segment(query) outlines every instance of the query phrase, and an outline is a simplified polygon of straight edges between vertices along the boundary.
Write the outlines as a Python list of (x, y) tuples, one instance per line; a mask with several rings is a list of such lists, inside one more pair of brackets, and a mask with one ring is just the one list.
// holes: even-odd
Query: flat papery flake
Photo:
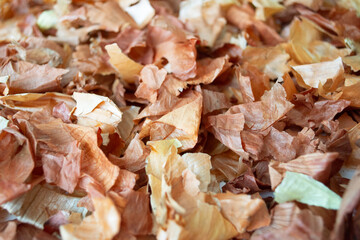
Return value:
[(89, 240), (277, 240), (281, 239), (314, 240), (344, 240), (360, 238), (360, 24), (360, 6), (357, 0), (326, 1), (322, 0), (124, 0), (90, 1), (49, 0), (45, 1), (6, 1), (0, 1), (0, 240)]

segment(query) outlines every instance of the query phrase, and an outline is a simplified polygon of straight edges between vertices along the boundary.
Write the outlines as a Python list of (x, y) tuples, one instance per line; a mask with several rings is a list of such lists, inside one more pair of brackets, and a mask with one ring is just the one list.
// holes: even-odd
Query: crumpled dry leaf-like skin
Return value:
[(75, 106), (75, 100), (70, 96), (65, 94), (57, 93), (53, 93), (49, 92), (49, 93), (40, 94), (32, 93), (17, 94), (13, 95), (3, 96), (0, 97), (0, 101), (1, 105), (5, 106), (12, 109), (26, 111), (31, 112), (35, 112), (47, 107), (53, 108), (56, 105), (62, 102), (65, 103), (68, 108), (71, 109)]
[(307, 206), (308, 209), (315, 215), (322, 217), (322, 218), (324, 222), (324, 226), (326, 227), (325, 234), (327, 236), (329, 235), (329, 231), (330, 231), (333, 229), (336, 218), (337, 211), (315, 206)]
[(21, 183), (9, 181), (5, 181), (1, 180), (0, 182), (0, 186), (2, 190), (2, 191), (0, 194), (0, 203), (5, 203), (19, 196), (28, 191), (32, 188), (32, 185), (30, 184)]
[(169, 14), (164, 14), (162, 15), (156, 16), (148, 27), (149, 31), (148, 33), (150, 38), (150, 42), (152, 46), (156, 49), (158, 44), (168, 41), (174, 40), (176, 42), (184, 42), (188, 37), (192, 38), (192, 36), (187, 36), (184, 25), (180, 20)]
[[(137, 237), (132, 235), (129, 233), (124, 231), (120, 231), (113, 239), (114, 240), (120, 240), (124, 239), (133, 240), (137, 240)], [(152, 235), (149, 239), (152, 240), (154, 239)], [(143, 238), (148, 239), (148, 235)], [(138, 238), (141, 239), (142, 239), (142, 237)]]
[(133, 235), (146, 235), (151, 233), (153, 225), (153, 222), (150, 210), (149, 203), (150, 202), (148, 194), (143, 192), (130, 190), (126, 190), (118, 194), (126, 200), (126, 204), (122, 213), (121, 214), (121, 231), (125, 230)]
[[(195, 174), (191, 170), (187, 169), (186, 169), (182, 172), (182, 186), (181, 186), (185, 192), (187, 194), (193, 197), (197, 197), (199, 195), (200, 191), (199, 186), (200, 186), (200, 182)], [(179, 189), (177, 186), (173, 188), (174, 193)], [(213, 175), (210, 175), (210, 179), (212, 176)], [(211, 187), (210, 185), (209, 188)]]
[(149, 180), (149, 185), (151, 189), (151, 193), (150, 200), (152, 211), (155, 218), (157, 224), (165, 224), (165, 223), (167, 219), (166, 214), (167, 214), (167, 210), (163, 201), (162, 184), (162, 180), (151, 174), (148, 174), (148, 170), (147, 169), (147, 173)]
[[(309, 210), (300, 210), (291, 203), (282, 203), (274, 208), (272, 215), (272, 226), (262, 229), (261, 229), (254, 233), (251, 239), (257, 240), (270, 239), (309, 239), (313, 240), (320, 239), (325, 239), (326, 229), (323, 224), (324, 224), (323, 219), (319, 216), (315, 215)], [(278, 226), (279, 222), (283, 225)], [(277, 212), (281, 210), (281, 214)], [(285, 221), (282, 224), (281, 221)], [(274, 224), (276, 220), (276, 225)]]
[(236, 5), (232, 5), (227, 11), (226, 14), (226, 18), (229, 22), (237, 27), (241, 30), (244, 30), (248, 28), (255, 28), (260, 34), (262, 38), (262, 39), (266, 45), (275, 45), (283, 41), (283, 40), (274, 29), (273, 29), (260, 20), (256, 20), (254, 16), (254, 13), (250, 13), (246, 7), (240, 7)]
[(237, 233), (235, 227), (228, 221), (223, 217), (218, 206), (211, 205), (206, 203), (199, 200), (196, 204), (196, 208), (194, 210), (190, 215), (186, 216), (184, 224), (180, 223), (170, 220), (167, 228), (167, 232), (161, 229), (158, 233), (157, 238), (162, 239), (203, 239), (204, 237), (207, 239), (228, 239), (234, 237)]
[(110, 189), (114, 183), (119, 173), (119, 168), (110, 162), (97, 144), (97, 135), (92, 128), (71, 124), (65, 124), (59, 119), (52, 119), (46, 111), (41, 112), (36, 112), (31, 115), (21, 114), (17, 114), (16, 117), (19, 122), (21, 127), (32, 139), (37, 156), (41, 159), (47, 181), (54, 182), (66, 190), (72, 192), (77, 184), (80, 174), (87, 174), (94, 178), (106, 190)]
[(250, 77), (252, 90), (255, 98), (255, 101), (259, 101), (265, 92), (265, 91), (270, 90), (271, 86), (269, 77), (265, 74), (263, 73), (254, 66), (247, 64), (249, 63), (244, 63), (243, 65), (244, 69), (241, 68), (242, 74)]
[(224, 93), (213, 91), (204, 89), (202, 90), (203, 100), (203, 115), (205, 115), (208, 113), (210, 113), (217, 110), (229, 108), (231, 105), (230, 101), (229, 101)]
[(35, 166), (33, 155), (30, 144), (29, 140), (18, 131), (16, 129), (8, 127), (0, 130), (0, 138), (1, 142), (0, 147), (2, 154), (2, 158), (0, 164), (2, 170), (0, 174), (0, 184), (2, 190), (0, 196), (0, 204), (7, 202), (13, 199), (27, 191), (31, 189), (32, 185), (27, 183), (26, 182), (28, 178), (32, 172)]
[[(172, 220), (168, 224), (167, 232), (161, 230), (156, 237), (161, 240), (170, 239), (179, 239), (183, 240), (188, 239), (203, 239), (204, 237), (207, 239), (222, 239), (224, 240), (235, 236), (236, 232), (235, 228), (224, 218), (221, 215), (218, 208), (215, 206), (199, 201), (198, 204), (199, 206), (198, 211), (194, 212), (188, 219), (189, 223), (184, 226), (181, 225)], [(213, 226), (204, 228), (199, 226)]]
[(155, 50), (154, 62), (160, 62), (162, 57), (168, 60), (167, 70), (175, 75), (174, 76), (182, 80), (195, 77), (196, 73), (196, 61), (197, 53), (195, 46), (198, 40), (192, 36), (188, 36), (184, 29), (183, 23), (169, 15), (167, 16), (159, 16), (154, 19), (149, 27), (149, 38), (151, 46), (153, 46)]
[[(119, 168), (110, 162), (105, 155), (97, 145), (97, 137), (91, 128), (83, 127), (75, 125), (69, 124), (66, 126), (72, 137), (79, 141), (79, 147), (83, 152), (83, 157), (81, 163), (81, 172), (82, 172), (91, 176), (103, 186), (105, 190), (109, 190), (113, 185), (119, 173)], [(101, 169), (101, 171), (98, 170)]]
[(318, 9), (321, 5), (323, 1), (324, 0), (285, 0), (284, 2), (285, 6), (289, 6), (295, 3), (298, 3), (303, 5), (315, 11), (319, 10)]
[(123, 113), (122, 117), (122, 121), (118, 124), (118, 131), (122, 139), (126, 140), (127, 144), (131, 139), (128, 138), (130, 137), (134, 126), (134, 120), (138, 115), (140, 108), (136, 106), (129, 106), (131, 107), (127, 107), (121, 108), (122, 113)]
[[(70, 234), (72, 239), (174, 239), (255, 239), (259, 237), (273, 239), (327, 239), (335, 224), (337, 211), (299, 203), (320, 204), (322, 199), (327, 199), (331, 208), (338, 208), (358, 161), (358, 130), (360, 98), (360, 80), (357, 61), (360, 51), (360, 22), (354, 1), (294, 0), (202, 0), (186, 1), (116, 0), (95, 2), (87, 0), (32, 1), (22, 0), (14, 1), (6, 0), (1, 4), (4, 21), (0, 23), (0, 67), (24, 63), (44, 68), (64, 69), (67, 73), (58, 75), (57, 88), (31, 91), (23, 89), (24, 94), (11, 94), (11, 76), (0, 75), (0, 97), (0, 137), (5, 134), (9, 139), (0, 143), (6, 160), (13, 162), (26, 148), (26, 159), (32, 166), (20, 162), (0, 171), (0, 203), (4, 199), (6, 206), (21, 195), (29, 198), (17, 215), (39, 227), (48, 219), (43, 231), (29, 224), (16, 221), (16, 216), (0, 212), (0, 234), (15, 234), (14, 239), (44, 240), (59, 237), (59, 225), (69, 224), (80, 231)], [(357, 190), (350, 189), (353, 195), (346, 213), (340, 211), (334, 238), (341, 238), (343, 228), (346, 238), (360, 237), (360, 215), (357, 210)], [(112, 202), (99, 210), (104, 212), (111, 205), (110, 219), (95, 219), (93, 199), (108, 199)], [(95, 101), (85, 99), (80, 107), (71, 95), (94, 94)], [(25, 141), (18, 143), (9, 128), (24, 135)], [(80, 212), (94, 212), (88, 220), (81, 221)], [(114, 222), (111, 217), (118, 223), (111, 232), (102, 227)], [(44, 16), (50, 16), (48, 28), (44, 28), (41, 21)], [(61, 215), (59, 211), (78, 216), (77, 220)], [(290, 184), (284, 173), (302, 184)], [(50, 78), (49, 74), (30, 84), (37, 84)], [(40, 75), (39, 71), (24, 80), (29, 81)], [(282, 179), (283, 188), (272, 190)], [(76, 108), (88, 110), (75, 116)], [(44, 194), (37, 188), (47, 188), (50, 194)], [(268, 211), (272, 213), (271, 225), (265, 226), (269, 222)], [(41, 199), (40, 206), (32, 204), (32, 198), (37, 202)], [(41, 196), (29, 195), (35, 189)], [(287, 204), (279, 204), (275, 201), (292, 201)], [(309, 76), (300, 74), (304, 67)], [(320, 191), (324, 193), (313, 201)], [(301, 198), (293, 198), (298, 192)], [(301, 191), (308, 184), (306, 192)]]
[(164, 175), (165, 183), (163, 180), (164, 187), (162, 193), (169, 199), (168, 208), (172, 209), (183, 217), (188, 217), (196, 211), (197, 207), (197, 199), (206, 197), (200, 192), (198, 187), (200, 183), (196, 178), (196, 177), (185, 165), (181, 158), (178, 160), (175, 158), (167, 162), (165, 166), (167, 170)]
[(339, 129), (344, 129), (348, 131), (353, 128), (357, 125), (357, 121), (354, 121), (352, 117), (347, 113), (343, 113), (337, 120), (339, 123)]
[(185, 23), (188, 29), (198, 34), (201, 40), (205, 42), (210, 47), (214, 46), (215, 42), (221, 33), (226, 23), (225, 19), (222, 15), (221, 6), (218, 2), (214, 1), (205, 2), (199, 1), (184, 1), (180, 3), (179, 19)]
[(246, 193), (252, 194), (261, 191), (261, 190), (258, 185), (255, 177), (251, 169), (249, 167), (244, 173), (228, 182), (224, 185), (222, 189), (226, 192), (230, 192), (235, 194)]
[(358, 2), (354, 1), (351, 1), (341, 0), (337, 2), (336, 2), (338, 6), (339, 6), (348, 10), (349, 10), (354, 13), (359, 13), (359, 11), (360, 11)]
[[(83, 174), (78, 184), (79, 188), (84, 190), (87, 192), (87, 196), (84, 197), (79, 201), (78, 206), (87, 208), (88, 210), (92, 212), (95, 210), (92, 202), (91, 199), (96, 198), (101, 198), (105, 196), (106, 195), (106, 191), (102, 185), (96, 180), (91, 176), (87, 174)], [(115, 179), (118, 180), (119, 178)]]
[(157, 100), (158, 93), (157, 91), (161, 86), (164, 81), (167, 74), (166, 70), (164, 69), (159, 69), (157, 66), (153, 65), (147, 65), (141, 70), (140, 77), (140, 84), (137, 89), (135, 93), (135, 97), (146, 99), (153, 103)]
[(90, 49), (90, 46), (83, 44), (85, 45), (79, 45), (76, 47), (76, 51), (72, 54), (73, 60), (73, 65), (78, 68), (81, 72), (88, 73), (97, 74), (101, 74), (105, 75), (110, 74), (115, 72), (113, 68), (109, 65), (105, 56), (103, 53), (99, 54), (99, 50), (97, 49), (96, 48), (97, 51), (95, 55), (95, 50)]
[[(328, 88), (329, 91), (334, 91), (344, 79), (344, 71), (343, 64), (341, 58), (338, 58), (333, 61), (324, 62), (305, 65), (294, 66), (292, 67), (295, 73), (297, 79), (297, 83), (301, 86), (305, 88), (319, 88), (320, 85), (324, 86), (325, 85), (329, 85)], [(331, 81), (328, 80), (331, 79)]]
[(62, 225), (60, 228), (61, 237), (65, 240), (86, 239), (92, 239), (103, 240), (112, 239), (120, 230), (121, 217), (117, 210), (115, 205), (113, 201), (109, 198), (94, 198), (93, 203), (95, 208), (95, 212), (91, 215), (83, 219), (83, 221), (79, 224), (72, 224)]
[(336, 221), (333, 232), (331, 234), (331, 240), (340, 239), (348, 239), (353, 237), (355, 233), (351, 228), (351, 224), (353, 224), (353, 219), (351, 215), (353, 215), (353, 211), (356, 211), (357, 206), (359, 203), (360, 198), (359, 191), (360, 177), (359, 170), (358, 168), (349, 183), (343, 196), (343, 199), (340, 208), (337, 213)]
[[(270, 90), (270, 80), (268, 76), (260, 71), (257, 67), (250, 65), (246, 62), (240, 67), (235, 68), (235, 75), (238, 81), (239, 81), (238, 85), (240, 85), (236, 88), (240, 88), (241, 95), (247, 95), (251, 96), (250, 91), (251, 90), (253, 96), (255, 101), (259, 101), (265, 92), (266, 90)], [(244, 96), (240, 97), (242, 98), (236, 97), (239, 98), (239, 103), (243, 103), (245, 98)], [(250, 87), (248, 82), (248, 81), (250, 81)], [(249, 79), (246, 78), (248, 77)]]
[[(305, 7), (303, 7), (307, 5), (303, 4), (301, 5), (296, 5), (296, 10), (303, 16), (312, 21), (318, 25), (324, 30), (325, 30), (330, 34), (334, 33), (337, 35), (341, 35), (341, 29), (336, 22), (329, 20), (317, 13), (312, 11)], [(321, 5), (322, 0), (314, 0), (316, 1), (311, 0), (312, 2), (316, 2)]]
[(116, 1), (108, 1), (103, 3), (101, 2), (97, 2), (93, 5), (86, 5), (86, 14), (88, 19), (93, 23), (98, 25), (97, 28), (102, 30), (116, 32), (122, 27), (129, 25), (134, 25), (134, 23), (130, 17), (121, 8)]
[(104, 75), (97, 74), (93, 76), (87, 75), (80, 73), (75, 74), (76, 72), (76, 68), (71, 68), (73, 72), (69, 74), (69, 78), (66, 80), (70, 82), (65, 83), (66, 87), (63, 90), (64, 93), (71, 95), (75, 92), (95, 93), (99, 95), (107, 96), (111, 95), (111, 85), (114, 76), (112, 75), (102, 76)]
[[(121, 31), (115, 38), (111, 39), (104, 39), (100, 44), (101, 46), (106, 45), (113, 43), (117, 43), (121, 50), (131, 58), (138, 62), (144, 64), (148, 64), (152, 63), (153, 54), (153, 50), (147, 45), (145, 31), (141, 30), (131, 27), (127, 27)], [(144, 52), (144, 56), (138, 56), (137, 50), (144, 50), (140, 53)]]
[[(340, 168), (341, 162), (344, 162), (348, 159), (351, 154), (352, 149), (350, 139), (349, 141), (348, 132), (344, 129), (340, 129), (333, 132), (332, 132), (328, 139), (324, 142), (326, 147), (327, 148), (325, 148), (327, 152), (338, 152), (339, 154), (338, 158), (340, 162), (338, 162), (338, 168)], [(323, 148), (319, 147), (319, 149), (325, 150)]]
[(15, 62), (9, 61), (6, 65), (2, 66), (0, 70), (0, 76), (10, 76), (6, 84), (8, 89), (8, 93), (12, 94), (16, 93), (39, 92), (55, 91), (60, 89), (60, 84), (61, 76), (69, 71), (68, 69), (53, 68), (47, 65), (41, 65), (33, 64), (28, 62), (22, 61)]
[(269, 163), (267, 160), (263, 160), (256, 163), (256, 164), (252, 169), (254, 176), (256, 176), (256, 180), (260, 187), (266, 189), (271, 185), (269, 170)]
[(257, 198), (253, 198), (249, 195), (241, 194), (236, 195), (232, 193), (229, 192), (225, 193), (220, 193), (213, 196), (218, 199), (221, 207), (221, 211), (225, 218), (229, 220), (236, 228), (239, 233), (243, 233), (246, 231), (252, 231), (258, 228), (264, 227), (270, 225), (270, 216), (267, 209), (265, 202), (261, 199)]
[(237, 234), (236, 230), (232, 224), (220, 213), (220, 209), (216, 206), (205, 203), (198, 201), (198, 207), (196, 211), (185, 219), (186, 223), (185, 225), (185, 229), (188, 234), (188, 237), (182, 239), (210, 239), (214, 240), (217, 239), (221, 239), (225, 240), (233, 237)]
[[(226, 220), (226, 215), (223, 216), (223, 206), (210, 205), (202, 200), (199, 189), (201, 182), (203, 182), (203, 178), (198, 178), (199, 174), (203, 176), (206, 170), (200, 169), (200, 172), (193, 167), (187, 168), (188, 160), (184, 160), (192, 156), (195, 164), (197, 164), (197, 155), (184, 154), (182, 158), (177, 153), (177, 148), (181, 147), (178, 140), (166, 140), (164, 141), (155, 141), (150, 143), (152, 150), (148, 158), (147, 173), (150, 179), (150, 184), (152, 192), (151, 201), (153, 209), (157, 218), (157, 222), (163, 227), (158, 232), (158, 239), (173, 237), (177, 236), (180, 239), (202, 239), (205, 235), (207, 239), (226, 239), (230, 237), (234, 237), (237, 233), (236, 228)], [(165, 215), (174, 211), (183, 217), (184, 222), (182, 223), (175, 219), (172, 224), (171, 215)], [(250, 229), (255, 229), (261, 226), (256, 223), (257, 216), (253, 222), (246, 225)], [(198, 231), (199, 223), (204, 226), (204, 230)], [(224, 194), (214, 195), (222, 198)], [(224, 196), (224, 202), (228, 199)], [(166, 205), (169, 210), (164, 208)]]
[(93, 94), (74, 92), (73, 97), (76, 102), (76, 105), (71, 114), (77, 117), (77, 124), (84, 126), (94, 127), (95, 128), (100, 127), (104, 133), (114, 133), (118, 124), (121, 122), (122, 117), (122, 113), (119, 109), (109, 98)]
[(71, 109), (69, 109), (67, 105), (63, 102), (60, 103), (54, 106), (54, 108), (52, 110), (52, 116), (56, 118), (60, 118), (64, 123), (70, 123), (72, 122), (70, 118), (71, 114)]
[(294, 82), (288, 73), (286, 73), (282, 76), (283, 82), (283, 86), (285, 90), (287, 95), (287, 98), (290, 102), (293, 98), (293, 95), (297, 93), (299, 93), (298, 92), (294, 83)]
[(296, 156), (300, 156), (306, 154), (313, 153), (316, 151), (320, 141), (315, 136), (315, 132), (310, 128), (303, 128), (301, 132), (298, 132), (297, 136), (294, 137), (292, 145), (296, 150)]
[(116, 156), (111, 156), (110, 159), (114, 164), (118, 166), (122, 169), (124, 169), (128, 170), (132, 172), (136, 172), (144, 168), (146, 164), (146, 162), (145, 161), (150, 152), (150, 151), (145, 145), (139, 138), (139, 134), (136, 134), (134, 138), (132, 139), (125, 152), (123, 157), (119, 158), (114, 157)]
[(77, 204), (80, 198), (63, 194), (63, 193), (56, 189), (48, 185), (38, 185), (23, 195), (9, 202), (2, 205), (2, 207), (6, 209), (9, 212), (17, 216), (17, 219), (22, 222), (31, 224), (43, 229), (43, 225), (47, 220), (50, 216), (54, 214), (60, 210), (64, 210), (86, 214), (87, 210), (86, 209), (77, 207)]
[(167, 59), (171, 71), (178, 79), (185, 80), (196, 76), (197, 62), (196, 63), (197, 52), (195, 47), (197, 40), (196, 38), (186, 40), (185, 42), (166, 41), (156, 46), (155, 61), (163, 58)]
[(285, 163), (275, 161), (271, 161), (269, 165), (269, 170), (272, 187), (273, 190), (281, 181), (286, 171), (297, 172), (305, 174), (310, 176), (316, 180), (326, 183), (330, 176), (332, 168), (332, 164), (336, 159), (339, 153), (315, 153), (303, 155), (295, 159)]
[(110, 189), (116, 192), (119, 192), (130, 189), (130, 190), (134, 188), (136, 184), (137, 179), (139, 178), (138, 175), (132, 172), (122, 169), (120, 169), (119, 174), (112, 188)]
[(247, 47), (243, 52), (243, 60), (246, 61), (253, 66), (257, 67), (261, 71), (268, 75), (271, 79), (275, 79), (281, 76), (285, 73), (289, 71), (289, 67), (287, 65), (287, 61), (289, 60), (290, 56), (286, 53), (284, 49), (280, 44), (275, 47)]
[(166, 162), (169, 159), (176, 156), (177, 154), (177, 148), (181, 147), (181, 143), (176, 139), (172, 139), (168, 140), (156, 141), (151, 141), (146, 144), (150, 146), (151, 150), (150, 154), (148, 158), (148, 163), (146, 167), (147, 174), (151, 174), (156, 177), (156, 178), (161, 179), (162, 174), (163, 170), (163, 166)]
[[(174, 211), (183, 216), (189, 216), (197, 209), (196, 196), (200, 193), (198, 186), (201, 182), (197, 180), (196, 174), (199, 174), (200, 180), (204, 179), (196, 168), (196, 165), (193, 165), (194, 172), (196, 170), (195, 175), (191, 170), (187, 168), (186, 162), (177, 154), (177, 150), (181, 145), (179, 141), (175, 139), (171, 140), (168, 140), (149, 142), (152, 149), (148, 159), (148, 164), (146, 168), (152, 193), (151, 198), (151, 204), (156, 217), (157, 223), (166, 228), (166, 222), (172, 218), (166, 216), (167, 210), (163, 207), (167, 206)], [(196, 235), (196, 232), (191, 233)]]
[[(77, 141), (73, 138), (63, 122), (59, 120), (51, 121), (47, 123), (34, 124), (35, 131), (33, 133), (35, 136), (38, 147), (38, 154), (41, 158), (44, 175), (47, 182), (56, 184), (61, 188), (70, 193), (72, 193), (77, 185), (81, 174), (81, 160), (83, 156), (83, 152), (79, 149)], [(52, 136), (58, 136), (55, 138)]]
[(34, 162), (32, 151), (29, 140), (17, 130), (13, 128), (7, 127), (9, 128), (2, 129), (0, 133), (0, 150), (2, 154), (2, 157), (0, 162), (0, 166), (2, 170), (0, 174), (0, 179), (3, 181), (11, 181), (15, 183), (21, 183), (25, 182), (30, 175), (35, 165)]
[(120, 138), (120, 136), (116, 133), (109, 135), (105, 133), (106, 134), (101, 134), (100, 128), (97, 133), (98, 141), (99, 141), (98, 146), (99, 144), (101, 149), (105, 154), (105, 155), (109, 157), (111, 155), (117, 156), (123, 153), (125, 145), (126, 145), (124, 141)]
[(59, 22), (64, 23), (70, 25), (74, 27), (78, 27), (82, 25), (86, 25), (88, 23), (86, 14), (87, 10), (85, 6), (82, 6), (73, 10), (72, 11), (71, 6), (69, 3), (63, 2), (59, 2), (54, 6), (56, 13), (62, 16), (59, 18)]
[[(185, 170), (186, 166), (182, 159), (177, 154), (177, 149), (182, 145), (177, 139), (168, 140), (148, 142), (152, 150), (148, 158), (148, 163), (146, 167), (146, 172), (149, 178), (149, 184), (151, 188), (152, 193), (151, 198), (151, 206), (153, 211), (156, 218), (157, 223), (161, 225), (165, 224), (166, 220), (167, 220), (166, 213), (164, 194), (166, 187), (164, 184), (167, 185), (165, 182), (164, 175), (167, 174), (166, 177), (172, 179), (180, 177), (183, 170)], [(174, 168), (174, 172), (166, 172), (172, 167)], [(176, 160), (174, 166), (170, 165)]]
[(0, 237), (0, 239), (15, 239), (16, 235), (16, 222), (12, 221), (11, 221), (7, 223), (6, 222), (6, 226), (1, 226)]
[[(169, 139), (173, 138), (177, 138), (182, 144), (182, 150), (186, 150), (194, 147), (197, 142), (202, 109), (202, 96), (199, 92), (194, 92), (196, 97), (194, 100), (187, 104), (175, 109), (161, 117), (161, 118), (155, 121), (155, 123), (165, 124), (176, 129), (170, 130), (168, 134), (165, 138)], [(158, 133), (153, 133), (149, 138), (154, 139)]]
[[(10, 19), (6, 21), (1, 21), (0, 40), (3, 41), (20, 41), (23, 36), (23, 34), (20, 29), (17, 25), (18, 21), (22, 21), (25, 16), (25, 15), (21, 16), (18, 16), (12, 19)], [(1, 8), (2, 11), (5, 8)]]
[(2, 224), (2, 225), (6, 224), (5, 228), (3, 232), (4, 236), (0, 235), (1, 239), (24, 239), (45, 240), (54, 240), (58, 239), (54, 236), (32, 225), (18, 222), (16, 221), (12, 221)]
[[(246, 165), (239, 161), (239, 156), (233, 152), (232, 151), (228, 151), (223, 153), (212, 156), (211, 161), (212, 168), (212, 172), (216, 175), (218, 181), (222, 180), (226, 180), (228, 181), (232, 180), (238, 176), (245, 171), (246, 171)], [(217, 172), (221, 172), (221, 174), (226, 178), (224, 179), (219, 177), (217, 173)]]
[(277, 204), (271, 211), (271, 227), (278, 228), (278, 229), (286, 227), (291, 224), (291, 223), (296, 216), (296, 215), (300, 213), (300, 208), (293, 202), (287, 202), (289, 203), (285, 203)]
[(349, 167), (351, 168), (355, 168), (358, 166), (360, 159), (360, 148), (358, 143), (360, 138), (360, 124), (357, 124), (357, 125), (350, 129), (348, 134), (352, 150), (350, 157), (346, 160), (344, 164)]
[(44, 229), (46, 232), (51, 234), (55, 232), (58, 233), (59, 233), (59, 227), (68, 223), (77, 221), (81, 222), (81, 214), (79, 213), (71, 213), (68, 211), (60, 210), (62, 211), (59, 211), (50, 217), (44, 224)]
[[(58, 64), (62, 65), (62, 66), (66, 64), (67, 58), (69, 57), (68, 54), (64, 48), (54, 41), (49, 40), (49, 39), (38, 37), (29, 37), (23, 40), (22, 44), (26, 44), (26, 49), (30, 50), (43, 49), (47, 50), (45, 49), (51, 50), (55, 53), (57, 53), (60, 57), (59, 62)], [(27, 54), (31, 54), (32, 56), (31, 52), (27, 52)], [(33, 56), (37, 58), (39, 57), (37, 56)]]
[(261, 101), (257, 102), (249, 103), (242, 104), (231, 107), (227, 112), (232, 114), (239, 113), (243, 113), (245, 118), (245, 125), (252, 130), (256, 131), (263, 130), (269, 127), (277, 121), (281, 119), (287, 113), (293, 108), (293, 104), (286, 100), (286, 93), (284, 89), (280, 84), (276, 83), (272, 88), (261, 97)]
[(360, 70), (360, 66), (359, 64), (360, 56), (358, 55), (354, 55), (356, 56), (347, 56), (342, 58), (343, 62), (347, 65), (351, 67), (352, 71), (356, 72)]
[(241, 74), (241, 72), (240, 68), (236, 68), (235, 73), (236, 78), (239, 85), (239, 89), (241, 94), (241, 101), (239, 102), (243, 103), (254, 102), (255, 100), (254, 94), (252, 88), (251, 81), (249, 76), (245, 76)]
[(262, 133), (248, 130), (244, 130), (240, 133), (244, 149), (254, 160), (261, 160), (262, 157), (261, 154), (263, 150), (264, 144), (264, 137)]
[(187, 82), (183, 81), (182, 81), (178, 79), (172, 75), (167, 75), (166, 79), (163, 85), (166, 90), (172, 95), (175, 96), (179, 96), (181, 92), (183, 92), (187, 87)]
[[(357, 12), (352, 9), (356, 8), (357, 3), (354, 1), (337, 1), (338, 4), (344, 3), (349, 6), (347, 6), (348, 9), (341, 8), (337, 8), (337, 10), (332, 14), (331, 19), (335, 21), (337, 23), (342, 27), (342, 32), (345, 37), (350, 38), (356, 41), (360, 40), (359, 24), (354, 25), (354, 22), (358, 23), (357, 22), (359, 18)], [(350, 6), (347, 4), (351, 4), (354, 6)]]
[(292, 24), (290, 29), (289, 42), (287, 50), (292, 59), (298, 64), (308, 64), (317, 63), (325, 61), (332, 61), (339, 57), (347, 56), (350, 52), (349, 49), (339, 49), (327, 42), (322, 40), (321, 35), (322, 37), (323, 30), (313, 22), (305, 18), (299, 19), (295, 18)]
[(64, 24), (60, 22), (58, 22), (57, 27), (56, 36), (49, 36), (49, 39), (60, 43), (67, 44), (74, 46), (78, 45), (83, 42), (85, 42), (90, 39), (89, 38), (89, 34), (90, 32), (99, 30), (99, 25), (94, 25), (86, 26), (79, 28), (69, 28)]
[(294, 138), (289, 134), (285, 131), (279, 131), (275, 128), (274, 127), (270, 127), (270, 131), (269, 132), (264, 138), (264, 144), (263, 155), (266, 156), (271, 156), (277, 161), (285, 162), (294, 159), (296, 155), (296, 150), (293, 146), (293, 142)]
[(134, 83), (135, 81), (138, 77), (143, 67), (144, 66), (134, 61), (125, 55), (117, 45), (116, 43), (112, 43), (114, 44), (106, 45), (105, 48), (110, 57), (109, 61), (112, 65), (117, 71), (124, 80), (125, 81), (129, 83)]
[(204, 58), (198, 61), (197, 62), (196, 77), (188, 80), (187, 81), (188, 84), (194, 84), (192, 85), (201, 84), (209, 84), (213, 82), (219, 75), (227, 70), (230, 66), (231, 65), (228, 60), (228, 56), (223, 56), (225, 57), (219, 57), (214, 59), (210, 58)]
[(197, 98), (197, 94), (191, 94), (188, 96), (183, 98), (179, 98), (175, 95), (174, 95), (166, 89), (159, 89), (161, 90), (159, 94), (158, 100), (155, 103), (151, 104), (151, 103), (142, 110), (136, 118), (135, 120), (138, 120), (142, 118), (147, 117), (161, 116), (168, 113), (172, 110), (185, 105), (193, 101)]
[(229, 114), (225, 113), (226, 114), (221, 114), (208, 117), (209, 124), (215, 137), (222, 143), (236, 153), (241, 156), (247, 157), (247, 152), (246, 154), (243, 148), (242, 141), (240, 133), (244, 129), (244, 125), (245, 121), (244, 116), (242, 113)]
[(305, 98), (311, 97), (310, 95), (306, 96), (299, 94), (293, 102), (296, 106), (286, 114), (287, 118), (290, 123), (298, 126), (305, 127), (315, 128), (319, 126), (322, 121), (329, 120), (333, 119), (336, 114), (342, 111), (348, 106), (350, 105), (350, 102), (345, 100), (328, 100), (318, 101), (314, 103), (310, 100)]
[[(345, 86), (341, 89), (341, 93), (340, 98), (346, 100), (351, 101), (351, 103), (350, 105), (354, 107), (360, 107), (360, 100), (358, 94), (357, 94), (360, 88), (360, 82), (357, 82), (353, 84), (347, 86), (346, 83), (347, 80), (350, 80), (350, 78), (346, 77), (345, 84)], [(351, 78), (353, 76), (352, 74)]]
[(253, 0), (252, 3), (256, 8), (256, 16), (255, 14), (256, 19), (262, 20), (265, 21), (265, 20), (278, 12), (281, 12), (284, 8), (285, 7), (281, 5), (278, 0), (272, 1), (274, 0)]
[(182, 156), (182, 157), (186, 164), (188, 169), (195, 174), (197, 179), (200, 181), (199, 190), (205, 192), (209, 191), (208, 190), (208, 186), (210, 183), (211, 178), (210, 173), (210, 169), (212, 168), (210, 159), (210, 155), (203, 153), (187, 153), (183, 155)]
[[(37, 44), (28, 45), (28, 42), (24, 41), (19, 44), (14, 42), (10, 44), (6, 45), (7, 51), (15, 51), (18, 53), (11, 58), (15, 59), (22, 60), (30, 63), (42, 65), (47, 64), (51, 67), (57, 67), (64, 66), (63, 61), (67, 61), (65, 53), (61, 47), (54, 42), (50, 40), (44, 41), (40, 38), (29, 38), (33, 42), (38, 40)], [(45, 47), (47, 46), (53, 47), (53, 49)], [(62, 55), (59, 54), (62, 53)]]
[(184, 230), (183, 226), (177, 223), (173, 220), (170, 220), (168, 224), (168, 226), (167, 231), (166, 231), (162, 229), (159, 231), (156, 237), (156, 238), (160, 240), (173, 239), (186, 239), (188, 233)]

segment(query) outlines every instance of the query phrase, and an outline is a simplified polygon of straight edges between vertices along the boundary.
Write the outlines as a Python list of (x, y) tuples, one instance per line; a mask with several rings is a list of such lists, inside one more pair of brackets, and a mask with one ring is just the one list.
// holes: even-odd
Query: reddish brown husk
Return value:
[[(0, 239), (57, 239), (60, 235), (63, 240), (94, 239), (224, 240), (231, 239), (339, 239), (360, 238), (359, 226), (360, 100), (360, 29), (359, 6), (352, 1), (288, 0), (216, 1), (187, 0), (155, 1), (151, 0), (67, 1), (5, 1), (0, 1)], [(288, 172), (306, 175), (323, 184), (342, 198), (341, 206), (334, 210), (293, 201), (278, 204), (274, 195), (286, 178)]]

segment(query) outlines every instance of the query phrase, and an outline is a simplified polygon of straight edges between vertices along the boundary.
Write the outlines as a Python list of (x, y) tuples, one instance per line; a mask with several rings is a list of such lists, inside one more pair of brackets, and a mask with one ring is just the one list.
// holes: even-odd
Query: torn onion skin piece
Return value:
[(359, 69), (360, 43), (359, 6), (350, 1), (292, 0), (217, 1), (187, 0), (157, 1), (114, 0), (101, 2), (87, 1), (0, 1), (0, 163), (1, 207), (7, 209), (0, 212), (0, 238), (29, 239), (53, 239), (60, 235), (65, 239), (225, 239), (345, 239), (358, 237), (357, 184), (359, 159), (360, 85)]

